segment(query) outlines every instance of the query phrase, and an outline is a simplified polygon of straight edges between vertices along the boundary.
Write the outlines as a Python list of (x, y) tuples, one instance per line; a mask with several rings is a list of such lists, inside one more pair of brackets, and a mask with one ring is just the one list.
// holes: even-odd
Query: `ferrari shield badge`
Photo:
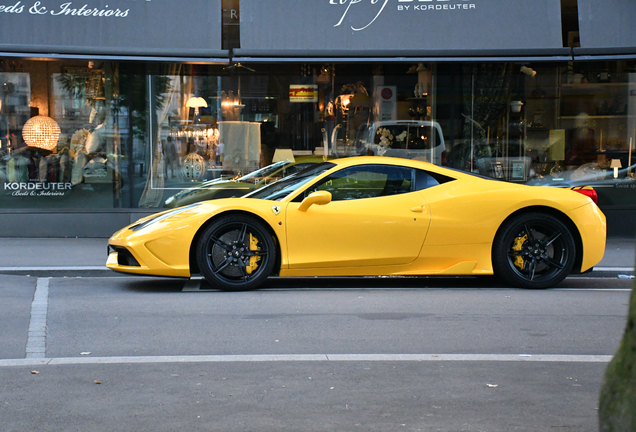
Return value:
[(275, 205), (271, 207), (271, 208), (274, 214), (277, 215), (281, 212), (281, 207), (276, 205)]

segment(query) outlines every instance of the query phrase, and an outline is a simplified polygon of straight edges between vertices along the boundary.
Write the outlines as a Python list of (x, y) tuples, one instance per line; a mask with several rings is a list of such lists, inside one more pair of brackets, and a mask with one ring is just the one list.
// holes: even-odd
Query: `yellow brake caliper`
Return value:
[[(515, 238), (514, 243), (512, 250), (520, 252), (521, 251), (522, 251), (523, 244), (527, 241), (528, 237), (527, 233), (523, 236)], [(521, 270), (523, 270), (524, 266), (524, 261), (523, 257), (519, 255), (515, 257), (514, 261), (514, 265), (520, 269)]]
[[(246, 266), (246, 271), (249, 276), (258, 268), (258, 263), (261, 257), (257, 256), (250, 256), (249, 262)], [(258, 244), (258, 239), (250, 233), (250, 251), (259, 251)]]

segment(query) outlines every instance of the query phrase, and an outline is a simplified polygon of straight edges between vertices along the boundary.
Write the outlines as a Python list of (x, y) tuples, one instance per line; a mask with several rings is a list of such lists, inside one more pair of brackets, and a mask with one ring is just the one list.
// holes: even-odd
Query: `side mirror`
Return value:
[(303, 212), (307, 211), (310, 206), (314, 205), (325, 205), (331, 202), (332, 196), (330, 192), (326, 191), (317, 191), (312, 193), (303, 200), (299, 206), (298, 210)]

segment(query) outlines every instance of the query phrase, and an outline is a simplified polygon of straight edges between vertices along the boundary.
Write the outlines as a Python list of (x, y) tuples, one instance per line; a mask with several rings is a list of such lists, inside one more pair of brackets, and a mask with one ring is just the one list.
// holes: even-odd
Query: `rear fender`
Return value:
[[(520, 209), (510, 214), (507, 218), (503, 220), (493, 239), (491, 244), (495, 245), (495, 240), (500, 234), (502, 226), (509, 220), (522, 214), (538, 212), (548, 214), (555, 217), (565, 224), (569, 229), (573, 237), (576, 247), (575, 256), (575, 260), (572, 273), (580, 273), (583, 257), (583, 248), (581, 235), (575, 223), (567, 215), (560, 211), (550, 207), (540, 206), (533, 206)], [(492, 255), (495, 250), (491, 250), (491, 266), (492, 264)]]

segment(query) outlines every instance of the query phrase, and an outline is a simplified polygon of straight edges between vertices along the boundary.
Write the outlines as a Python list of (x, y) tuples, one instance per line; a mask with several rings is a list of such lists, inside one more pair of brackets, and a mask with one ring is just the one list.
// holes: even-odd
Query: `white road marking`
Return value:
[(16, 367), (58, 365), (68, 365), (125, 364), (176, 363), (210, 363), (233, 362), (376, 362), (462, 362), (544, 362), (577, 363), (607, 363), (614, 357), (610, 355), (561, 355), (539, 354), (282, 354), (278, 355), (203, 355), (181, 356), (140, 356), (86, 357), (8, 359), (0, 360), (0, 367)]
[(26, 358), (29, 359), (35, 358), (42, 359), (46, 357), (47, 314), (48, 308), (49, 286), (49, 278), (37, 278), (36, 288), (33, 301), (31, 307), (31, 314), (26, 347)]
[(633, 267), (593, 267), (593, 271), (599, 271), (614, 272), (618, 271), (625, 272), (634, 272), (635, 268)]
[(576, 288), (556, 288), (551, 290), (560, 291), (585, 291), (606, 292), (630, 292), (633, 290), (630, 288)]

